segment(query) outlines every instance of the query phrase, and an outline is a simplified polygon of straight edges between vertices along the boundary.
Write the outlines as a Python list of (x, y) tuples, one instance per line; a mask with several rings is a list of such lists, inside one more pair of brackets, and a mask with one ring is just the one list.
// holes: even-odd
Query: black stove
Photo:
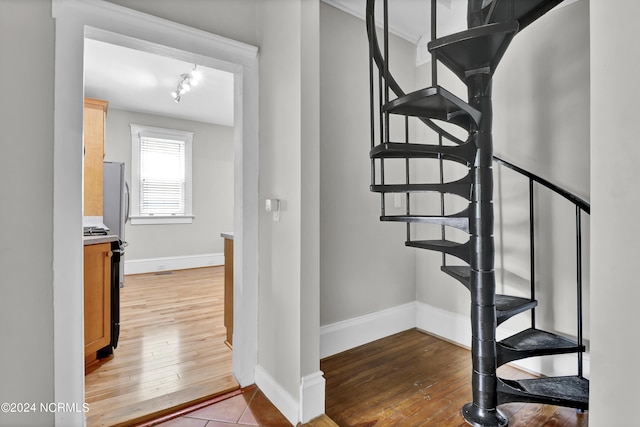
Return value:
[(97, 226), (87, 226), (83, 227), (83, 235), (86, 236), (93, 236), (106, 235), (108, 234), (108, 230), (104, 228)]

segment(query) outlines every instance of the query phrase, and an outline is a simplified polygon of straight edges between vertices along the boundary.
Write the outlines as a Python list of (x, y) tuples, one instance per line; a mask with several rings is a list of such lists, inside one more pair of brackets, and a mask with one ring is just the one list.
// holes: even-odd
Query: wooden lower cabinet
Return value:
[(111, 259), (112, 255), (110, 243), (97, 244), (84, 246), (84, 336), (85, 346), (84, 350), (85, 360), (85, 367), (97, 360), (97, 351), (110, 344), (111, 322), (111, 298), (110, 291)]

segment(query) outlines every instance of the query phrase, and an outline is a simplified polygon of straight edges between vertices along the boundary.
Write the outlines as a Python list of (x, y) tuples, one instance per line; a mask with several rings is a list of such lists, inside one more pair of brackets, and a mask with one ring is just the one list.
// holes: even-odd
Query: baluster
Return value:
[[(370, 83), (369, 87), (370, 101), (370, 137), (371, 139), (370, 144), (372, 150), (375, 146), (375, 103), (375, 95), (374, 70), (373, 47), (373, 39), (369, 39), (369, 77)], [(371, 159), (371, 185), (375, 185), (375, 169), (376, 171), (375, 159)]]
[[(384, 0), (383, 4), (384, 10), (384, 65), (384, 79), (385, 83), (384, 102), (386, 105), (389, 101), (389, 42), (388, 19), (388, 0)], [(389, 113), (385, 113), (385, 141), (388, 142), (390, 141), (389, 120)]]
[[(436, 0), (431, 0), (431, 17), (430, 21), (431, 29), (431, 41), (434, 41), (437, 37), (437, 5)], [(435, 51), (431, 53), (431, 70), (432, 86), (437, 86), (437, 64)]]
[[(436, 0), (431, 0), (431, 41), (434, 41), (437, 37), (437, 4)], [(432, 86), (437, 86), (438, 80), (437, 61), (435, 51), (431, 53), (431, 70)], [(439, 181), (442, 185), (444, 182), (444, 163), (442, 154), (438, 154), (439, 176)], [(444, 193), (440, 193), (440, 215), (445, 216), (445, 198)], [(441, 237), (444, 241), (446, 237), (446, 228), (443, 224), (441, 227)], [(441, 148), (443, 145), (443, 139), (442, 134), (438, 133), (438, 144)], [(446, 267), (446, 254), (442, 253), (442, 265)]]
[[(534, 300), (535, 298), (536, 272), (535, 263), (535, 217), (534, 194), (534, 182), (532, 178), (529, 178), (529, 222), (530, 244), (530, 291), (531, 299)], [(534, 307), (531, 311), (531, 327), (535, 330), (536, 321), (535, 317), (536, 313)]]
[[(577, 298), (578, 344), (581, 348), (583, 345), (583, 332), (582, 297), (582, 262), (581, 219), (581, 208), (576, 204), (576, 226), (577, 274)], [(581, 350), (578, 354), (578, 377), (583, 378), (583, 353)], [(583, 414), (585, 412), (581, 409), (577, 409), (577, 413)]]
[[(389, 103), (389, 43), (388, 20), (388, 0), (383, 0), (383, 7), (384, 37), (384, 104)], [(384, 119), (384, 138), (381, 143), (390, 142), (389, 116), (389, 112), (383, 113)], [(384, 217), (386, 210), (386, 192), (381, 192), (381, 212)], [(382, 183), (384, 186), (384, 159), (381, 159), (381, 171)]]
[[(383, 91), (382, 74), (379, 73), (379, 85), (378, 83), (379, 103), (380, 107), (379, 109), (380, 113), (379, 117), (380, 135), (380, 142), (383, 143), (383, 136), (385, 133), (384, 118), (384, 114), (382, 113), (383, 97)], [(383, 157), (380, 161), (380, 184), (383, 185), (385, 184), (385, 163)], [(384, 216), (385, 214), (385, 193), (384, 191), (380, 193), (381, 201), (381, 215)]]
[[(581, 221), (581, 208), (576, 204), (576, 252), (577, 260), (576, 258), (577, 267), (577, 312), (578, 328), (577, 332), (578, 336), (578, 345), (583, 346), (583, 330), (582, 323), (583, 319), (582, 312), (582, 252)], [(578, 352), (578, 376), (582, 378), (583, 376), (583, 352)]]
[[(410, 162), (409, 158), (405, 158), (405, 172), (406, 184), (409, 185), (410, 183)], [(409, 117), (405, 115), (405, 143), (409, 144)], [(406, 215), (410, 215), (411, 210), (410, 209), (410, 193), (406, 191), (405, 195), (405, 199), (406, 207), (405, 206)], [(411, 240), (410, 226), (410, 222), (407, 221), (406, 226), (407, 241)]]

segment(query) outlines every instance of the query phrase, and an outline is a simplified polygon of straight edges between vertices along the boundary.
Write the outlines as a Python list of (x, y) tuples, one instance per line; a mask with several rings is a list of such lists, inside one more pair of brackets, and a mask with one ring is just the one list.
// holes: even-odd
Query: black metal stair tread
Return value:
[(441, 120), (463, 127), (465, 130), (469, 130), (471, 124), (478, 124), (481, 117), (481, 113), (464, 101), (445, 89), (439, 86), (435, 86), (426, 88), (410, 93), (391, 101), (383, 106), (382, 110), (389, 113), (396, 114)]
[(578, 376), (563, 376), (561, 377), (551, 377), (530, 379), (514, 380), (510, 380), (499, 378), (498, 384), (499, 404), (518, 401), (519, 402), (543, 403), (561, 406), (566, 406), (585, 410), (588, 409), (589, 393), (589, 380)]
[(542, 330), (530, 328), (505, 339), (497, 343), (502, 347), (512, 350), (521, 351), (534, 351), (557, 350), (561, 352), (566, 352), (562, 350), (578, 351), (579, 347), (577, 343), (565, 337)]
[(371, 192), (394, 193), (429, 192), (434, 192), (454, 194), (464, 198), (469, 201), (471, 197), (471, 190), (472, 186), (471, 181), (471, 171), (466, 176), (456, 181), (444, 183), (420, 183), (398, 184), (375, 184), (370, 186)]
[(532, 299), (500, 294), (496, 294), (495, 299), (497, 315), (497, 323), (498, 325), (518, 314), (536, 307), (537, 305), (537, 301)]
[(492, 23), (487, 25), (476, 27), (437, 39), (428, 44), (428, 50), (435, 53), (437, 58), (463, 80), (470, 74), (480, 72), (492, 75), (511, 41), (517, 32), (519, 24), (516, 20), (508, 22)]
[(470, 258), (469, 241), (462, 243), (446, 240), (424, 240), (414, 241), (410, 240), (405, 242), (406, 246), (442, 252), (456, 257), (468, 263), (470, 262)]
[(441, 155), (443, 159), (465, 164), (470, 165), (473, 161), (477, 150), (474, 144), (470, 143), (454, 146), (444, 146), (423, 144), (411, 143), (396, 143), (388, 142), (375, 146), (370, 152), (370, 158), (437, 158)]
[(455, 214), (445, 216), (427, 215), (388, 215), (379, 217), (381, 221), (393, 222), (426, 223), (450, 226), (467, 232), (469, 231), (469, 227), (468, 208)]
[[(537, 306), (537, 301), (532, 299), (500, 294), (495, 294), (495, 300), (497, 323), (499, 324), (520, 313), (524, 312)], [(471, 270), (469, 266), (456, 266), (446, 265), (441, 267), (441, 270), (460, 282), (466, 287), (470, 288), (470, 278)]]
[(468, 287), (468, 283), (470, 279), (470, 271), (471, 271), (469, 266), (457, 266), (445, 265), (441, 267), (442, 271), (457, 279), (461, 281), (465, 281), (467, 282), (466, 286)]
[[(519, 0), (513, 2), (513, 18), (518, 21), (520, 31), (563, 1), (564, 0)], [(503, 22), (509, 19), (509, 15), (508, 9), (509, 5), (508, 2), (498, 0), (488, 23)]]

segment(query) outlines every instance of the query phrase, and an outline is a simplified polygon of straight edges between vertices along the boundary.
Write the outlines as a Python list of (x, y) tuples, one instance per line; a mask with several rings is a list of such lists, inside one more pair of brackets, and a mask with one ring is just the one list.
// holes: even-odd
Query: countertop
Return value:
[(111, 242), (119, 240), (118, 235), (114, 234), (109, 234), (105, 235), (99, 235), (87, 236), (83, 236), (84, 245), (91, 245)]
[(220, 234), (222, 238), (233, 240), (234, 238), (234, 233), (232, 232), (223, 232)]

